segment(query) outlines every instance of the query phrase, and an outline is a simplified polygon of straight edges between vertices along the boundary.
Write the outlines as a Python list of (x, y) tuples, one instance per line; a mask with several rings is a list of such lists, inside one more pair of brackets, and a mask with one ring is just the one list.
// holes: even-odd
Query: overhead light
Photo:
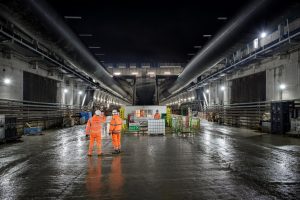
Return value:
[(65, 19), (82, 19), (82, 17), (80, 16), (64, 16)]
[(262, 32), (260, 35), (261, 38), (264, 38), (268, 35), (267, 34), (266, 32)]
[(204, 92), (209, 93), (209, 89), (208, 89)]
[(171, 72), (170, 71), (166, 71), (165, 70), (164, 75), (171, 75)]
[(79, 34), (80, 37), (92, 37), (94, 35), (90, 34)]
[(90, 46), (87, 48), (94, 49), (100, 49), (102, 47), (96, 46)]
[(106, 54), (100, 53), (95, 53), (95, 55), (100, 56), (104, 56)]
[(280, 84), (279, 88), (282, 90), (286, 89), (286, 85), (284, 84)]
[(84, 93), (81, 91), (79, 91), (78, 94), (81, 95)]
[(221, 90), (224, 91), (225, 90), (225, 86), (221, 86)]
[(186, 55), (193, 56), (196, 54), (194, 53), (189, 53)]
[(4, 82), (5, 85), (10, 85), (11, 83), (11, 79), (7, 78), (5, 78), (3, 82)]
[(154, 72), (149, 72), (146, 74), (150, 75), (154, 75), (156, 73)]
[(118, 76), (121, 75), (121, 72), (114, 72), (114, 75)]
[(133, 72), (130, 74), (134, 75), (138, 75), (140, 73), (137, 72)]
[(219, 75), (222, 77), (226, 75), (225, 73), (224, 73)]
[(203, 47), (199, 45), (200, 46), (195, 46), (193, 47), (199, 49)]
[(63, 91), (64, 93), (68, 93), (68, 89), (64, 89)]
[(220, 17), (216, 18), (219, 20), (223, 20), (224, 21), (228, 19), (227, 17)]
[(210, 34), (205, 34), (202, 36), (207, 38), (213, 36)]
[(259, 45), (258, 42), (258, 38), (257, 38), (253, 40), (253, 46), (256, 50), (257, 49)]

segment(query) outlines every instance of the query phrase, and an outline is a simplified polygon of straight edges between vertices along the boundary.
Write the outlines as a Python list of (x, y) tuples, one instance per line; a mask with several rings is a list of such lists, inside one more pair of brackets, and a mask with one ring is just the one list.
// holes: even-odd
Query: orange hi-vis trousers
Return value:
[(101, 152), (102, 148), (101, 150), (101, 135), (99, 134), (95, 134), (91, 133), (90, 136), (90, 140), (88, 154), (91, 155), (93, 151), (94, 143), (96, 140), (97, 149), (97, 153), (98, 155), (101, 154), (102, 150)]
[(111, 134), (112, 136), (112, 140), (113, 146), (115, 150), (121, 149), (121, 133), (115, 133)]

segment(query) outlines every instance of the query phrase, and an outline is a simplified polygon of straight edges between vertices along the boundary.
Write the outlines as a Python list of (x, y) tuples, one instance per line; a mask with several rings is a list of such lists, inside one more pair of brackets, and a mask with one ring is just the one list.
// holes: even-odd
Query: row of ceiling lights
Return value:
[[(151, 76), (155, 76), (155, 72), (150, 71), (152, 72), (147, 72), (147, 75)], [(120, 72), (114, 72), (115, 77), (116, 76), (119, 76), (123, 74)], [(170, 71), (166, 71), (165, 70), (164, 75), (171, 75), (171, 72)], [(135, 75), (136, 76), (140, 74), (137, 72), (131, 72), (131, 75)]]
[[(80, 16), (64, 16), (65, 19), (78, 20), (78, 19), (80, 20), (83, 18)], [(95, 35), (88, 33), (79, 33), (78, 36), (81, 37), (92, 37)], [(88, 46), (89, 49), (99, 49), (102, 47), (98, 46)], [(94, 53), (95, 56), (103, 56), (106, 54), (102, 53)], [(99, 62), (103, 62), (105, 61), (101, 61)]]
[[(77, 20), (80, 19), (81, 21), (82, 17), (80, 16), (64, 16), (65, 19)], [(93, 34), (87, 33), (79, 33), (81, 34), (77, 34), (81, 37), (93, 37)], [(222, 17), (217, 17), (217, 20), (223, 21), (227, 21), (229, 19), (226, 17), (224, 17), (220, 16)], [(213, 36), (210, 34), (203, 34), (202, 36), (205, 38), (210, 38)], [(94, 49), (99, 49), (102, 47), (96, 46), (90, 46), (87, 48)], [(104, 54), (102, 53), (96, 53), (93, 55), (100, 56), (104, 56)], [(201, 47), (203, 46), (197, 45), (195, 46), (194, 47), (194, 48), (199, 49), (203, 48)], [(188, 53), (189, 56), (193, 56), (196, 54), (194, 53)], [(99, 62), (103, 62), (105, 61), (101, 61)]]
[(167, 106), (174, 105), (178, 104), (179, 105), (184, 102), (191, 102), (195, 100), (195, 98), (196, 97), (192, 96), (187, 98), (182, 99), (182, 98), (176, 101), (169, 103), (166, 104)]
[[(63, 91), (66, 95), (69, 91), (66, 87)], [(78, 90), (78, 95), (82, 95), (83, 93), (84, 92), (80, 90), (79, 92)]]

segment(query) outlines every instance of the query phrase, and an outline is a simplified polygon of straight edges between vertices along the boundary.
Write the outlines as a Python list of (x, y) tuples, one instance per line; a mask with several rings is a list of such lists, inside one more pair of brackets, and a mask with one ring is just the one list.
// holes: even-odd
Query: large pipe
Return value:
[(270, 0), (257, 0), (249, 6), (244, 10), (229, 24), (216, 35), (213, 40), (206, 45), (187, 65), (183, 71), (179, 76), (172, 86), (167, 89), (163, 90), (160, 95), (160, 100), (162, 101), (169, 97), (181, 91), (204, 72), (211, 66), (223, 59), (226, 54), (231, 47), (235, 44), (242, 38), (241, 34), (245, 31), (250, 29), (251, 27), (248, 23), (258, 20), (263, 9), (273, 1)]
[[(5, 5), (1, 5), (1, 15), (11, 22), (20, 26), (23, 31), (36, 38), (40, 41), (46, 42), (46, 46), (50, 47), (54, 51), (68, 61), (85, 72), (91, 77), (101, 82), (103, 86), (112, 91), (116, 96), (120, 95), (124, 98), (131, 99), (131, 94), (127, 93), (121, 86), (91, 54), (87, 48), (78, 38), (74, 33), (56, 13), (44, 0), (21, 0), (18, 4), (14, 3)], [(47, 31), (40, 34), (38, 34), (34, 22), (39, 21), (41, 26)], [(18, 16), (19, 12), (23, 12), (23, 16), (27, 14), (29, 16), (35, 16), (35, 19), (29, 19), (22, 17), (22, 14)], [(16, 6), (19, 8), (8, 8), (7, 5)], [(8, 9), (17, 9), (17, 12), (11, 11)]]

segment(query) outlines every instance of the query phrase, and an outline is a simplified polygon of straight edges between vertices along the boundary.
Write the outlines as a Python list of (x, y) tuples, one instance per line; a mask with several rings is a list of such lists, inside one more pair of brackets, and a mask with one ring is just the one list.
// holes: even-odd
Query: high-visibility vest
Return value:
[(86, 127), (86, 134), (91, 134), (95, 135), (100, 134), (101, 136), (101, 130), (102, 126), (100, 125), (103, 123), (101, 117), (96, 115), (93, 116), (93, 117), (88, 120)]
[(122, 128), (122, 120), (118, 115), (114, 115), (111, 120), (110, 125), (110, 132), (114, 134), (115, 133), (120, 133)]

